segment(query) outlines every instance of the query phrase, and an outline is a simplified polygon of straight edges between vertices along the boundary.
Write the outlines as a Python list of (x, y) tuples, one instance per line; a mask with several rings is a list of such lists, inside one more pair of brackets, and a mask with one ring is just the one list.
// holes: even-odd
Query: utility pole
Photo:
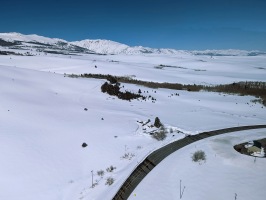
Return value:
[(182, 180), (180, 180), (180, 200), (182, 198), (181, 195), (181, 184)]
[(182, 180), (180, 180), (180, 198), (181, 200), (185, 189), (185, 185), (183, 188), (183, 190), (181, 184), (182, 184)]
[(93, 187), (93, 170), (91, 171), (92, 177), (92, 189)]

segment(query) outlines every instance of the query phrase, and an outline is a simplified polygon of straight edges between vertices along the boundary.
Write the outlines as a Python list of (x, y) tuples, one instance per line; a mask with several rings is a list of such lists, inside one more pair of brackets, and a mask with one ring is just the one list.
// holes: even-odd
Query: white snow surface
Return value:
[[(183, 138), (185, 134), (195, 134), (204, 131), (242, 125), (265, 124), (266, 114), (265, 107), (252, 101), (257, 98), (250, 96), (243, 96), (204, 92), (194, 92), (147, 88), (135, 85), (123, 84), (126, 90), (137, 92), (140, 88), (144, 95), (150, 95), (157, 99), (155, 103), (151, 101), (123, 101), (100, 92), (101, 85), (107, 80), (66, 77), (64, 73), (71, 74), (89, 73), (127, 76), (139, 79), (162, 82), (197, 83), (216, 84), (250, 80), (255, 81), (265, 81), (266, 73), (265, 56), (229, 56), (212, 57), (203, 55), (199, 56), (184, 53), (177, 55), (91, 55), (84, 54), (74, 55), (45, 54), (33, 50), (33, 56), (0, 55), (0, 149), (1, 154), (0, 177), (0, 199), (17, 200), (73, 200), (77, 199), (92, 200), (111, 199), (134, 168), (152, 151), (175, 140)], [(259, 199), (265, 195), (265, 172), (260, 170), (265, 164), (264, 158), (258, 158), (254, 165), (252, 158), (234, 152), (232, 145), (241, 141), (249, 141), (265, 135), (265, 130), (225, 135), (226, 142), (219, 142), (219, 138), (212, 138), (195, 145), (188, 146), (167, 158), (165, 164), (169, 165), (168, 176), (158, 165), (158, 173), (154, 176), (157, 166), (147, 178), (163, 177), (163, 181), (148, 183), (155, 188), (146, 190), (142, 183), (137, 189), (132, 199), (178, 199), (180, 196), (161, 196), (167, 192), (171, 195), (178, 195), (179, 178), (186, 186), (183, 199), (233, 199), (236, 192), (242, 200), (246, 194), (245, 189), (252, 183), (235, 185), (228, 181), (230, 175), (241, 183), (246, 183), (255, 177), (253, 187), (250, 191), (255, 191), (250, 199)], [(174, 133), (169, 133), (164, 141), (157, 141), (151, 137), (137, 121), (153, 121), (157, 115), (168, 130), (172, 129)], [(196, 149), (203, 149), (207, 154), (207, 162), (199, 165), (191, 161), (191, 154)], [(215, 192), (221, 191), (218, 198), (213, 198), (214, 192), (204, 193), (207, 189), (211, 191), (215, 183)], [(110, 186), (104, 185), (108, 177), (113, 177), (116, 181)], [(111, 174), (105, 171), (111, 164), (116, 168)], [(106, 172), (102, 178), (96, 174), (100, 169)], [(98, 185), (91, 189), (92, 175), (94, 184), (98, 180)], [(132, 155), (130, 159), (121, 158), (126, 154)], [(89, 145), (85, 148), (80, 147), (83, 142)], [(203, 177), (209, 177), (208, 172), (213, 176), (203, 181)], [(166, 65), (162, 69), (158, 69), (158, 65)], [(21, 53), (25, 50), (13, 50)], [(157, 197), (149, 197), (156, 193)], [(173, 162), (169, 166), (170, 158)], [(0, 50), (6, 50), (2, 46)], [(221, 179), (219, 182), (212, 182)]]
[[(30, 58), (26, 56), (2, 56), (0, 64), (8, 66), (15, 66), (17, 67), (58, 73), (79, 74), (87, 73), (100, 74), (109, 74), (119, 76), (128, 76), (137, 79), (158, 82), (166, 82), (188, 84), (220, 84), (237, 82), (242, 81), (265, 81), (266, 73), (266, 68), (265, 64), (266, 60), (266, 56), (220, 56), (213, 59), (208, 56), (180, 55), (103, 55), (63, 56), (51, 54), (47, 55), (36, 52), (37, 56), (33, 56)], [(160, 65), (165, 65), (166, 67), (160, 68)]]

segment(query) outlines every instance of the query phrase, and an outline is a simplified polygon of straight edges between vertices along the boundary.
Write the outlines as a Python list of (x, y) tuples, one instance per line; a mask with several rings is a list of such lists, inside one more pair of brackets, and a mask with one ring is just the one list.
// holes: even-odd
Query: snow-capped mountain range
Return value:
[(178, 54), (183, 53), (186, 51), (171, 49), (159, 49), (146, 47), (138, 46), (131, 47), (127, 45), (112, 41), (108, 40), (90, 40), (89, 39), (85, 40), (72, 42), (70, 42), (71, 44), (91, 50), (97, 53), (106, 54), (148, 54), (152, 53), (157, 54)]
[(50, 38), (41, 36), (34, 34), (29, 35), (25, 35), (18, 33), (12, 32), (14, 33), (0, 33), (0, 38), (6, 41), (12, 42), (16, 41), (31, 42), (35, 41), (36, 42), (47, 44), (55, 44), (59, 42), (66, 42), (67, 44), (67, 41), (61, 39), (55, 38)]
[(100, 40), (102, 39), (92, 40), (88, 39), (79, 41), (69, 42), (65, 40), (56, 38), (50, 38), (33, 34), (29, 35), (25, 35), (18, 33), (0, 33), (0, 46), (3, 46), (7, 48), (14, 46), (18, 48), (35, 48), (40, 52), (42, 51), (52, 53), (51, 50), (55, 53), (71, 54), (76, 53), (85, 53), (108, 54), (159, 54), (174, 55), (187, 54), (198, 55), (221, 56), (254, 56), (264, 54), (266, 54), (265, 52), (255, 51), (237, 50), (233, 49), (225, 50), (215, 50), (193, 51), (189, 51), (172, 49), (158, 48), (152, 48), (140, 46), (133, 46), (133, 47), (113, 41), (109, 40)]

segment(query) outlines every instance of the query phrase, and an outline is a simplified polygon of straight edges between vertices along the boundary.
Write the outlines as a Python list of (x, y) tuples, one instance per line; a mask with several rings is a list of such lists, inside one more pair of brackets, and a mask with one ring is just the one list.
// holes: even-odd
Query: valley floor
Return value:
[[(166, 89), (154, 89), (123, 83), (124, 89), (137, 93), (139, 89), (155, 98), (157, 102), (134, 100), (130, 102), (117, 99), (101, 92), (101, 85), (107, 80), (95, 79), (69, 78), (63, 73), (96, 73), (134, 76), (143, 80), (155, 80), (159, 82), (204, 83), (213, 84), (244, 80), (265, 81), (266, 70), (259, 69), (265, 62), (265, 57), (250, 58), (242, 57), (210, 59), (206, 57), (182, 56), (177, 57), (147, 56), (104, 56), (92, 55), (68, 56), (43, 55), (39, 56), (0, 56), (0, 150), (1, 154), (0, 177), (0, 199), (46, 200), (111, 199), (125, 179), (140, 161), (151, 152), (172, 141), (185, 137), (185, 134), (196, 134), (203, 131), (243, 125), (264, 124), (266, 117), (265, 107), (255, 101), (253, 96), (241, 96), (219, 93), (178, 91)], [(242, 159), (244, 155), (236, 154), (229, 148), (234, 143), (248, 139), (252, 133), (246, 131), (242, 134), (215, 138), (184, 149), (171, 156), (146, 180), (136, 190), (131, 199), (177, 199), (180, 178), (186, 187), (183, 199), (217, 199), (215, 195), (222, 193), (229, 200), (236, 193), (241, 197), (253, 197), (258, 200), (263, 194), (265, 174), (261, 168), (265, 164), (263, 160), (257, 160), (255, 164), (251, 158)], [(158, 116), (168, 132), (166, 139), (158, 142), (147, 133), (147, 127), (142, 126), (139, 121), (145, 122), (149, 119), (153, 122)], [(197, 149), (202, 149), (207, 152), (207, 162), (201, 165), (191, 162), (190, 154)], [(153, 68), (161, 63), (169, 65), (182, 65), (188, 69), (173, 68), (159, 69)], [(111, 186), (106, 185), (106, 180), (111, 177), (115, 181)], [(117, 168), (110, 172), (106, 171), (111, 165)], [(102, 177), (96, 173), (101, 170), (105, 171)], [(265, 133), (260, 131), (253, 136), (259, 136)], [(207, 70), (202, 72), (193, 70), (199, 68)], [(202, 59), (208, 59), (207, 64), (203, 65)], [(244, 168), (235, 164), (242, 161)], [(249, 190), (250, 194), (246, 190), (252, 183), (253, 187)], [(215, 190), (211, 192), (209, 187), (214, 185)], [(85, 142), (88, 146), (84, 148), (80, 145)], [(92, 188), (92, 182), (98, 184)], [(109, 62), (115, 59), (119, 62)], [(221, 188), (228, 188), (226, 192)], [(254, 175), (256, 179), (250, 180)]]

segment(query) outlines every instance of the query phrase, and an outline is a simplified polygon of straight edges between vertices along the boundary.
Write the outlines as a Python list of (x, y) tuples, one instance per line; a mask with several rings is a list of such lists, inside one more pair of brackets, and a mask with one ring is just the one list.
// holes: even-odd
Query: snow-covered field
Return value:
[[(73, 73), (77, 74), (86, 73), (108, 74), (120, 76), (127, 76), (142, 80), (161, 82), (165, 82), (191, 84), (215, 84), (230, 83), (242, 81), (266, 81), (266, 68), (265, 64), (266, 56), (238, 56), (218, 57), (212, 58), (209, 56), (196, 56), (188, 54), (172, 55), (153, 55), (101, 55), (65, 56), (52, 55), (48, 56), (34, 56), (30, 58), (25, 56), (5, 56), (1, 58), (1, 65), (12, 66), (43, 71), (59, 73)], [(158, 68), (159, 65), (166, 65), (170, 67)]]
[[(266, 114), (264, 106), (251, 102), (256, 97), (203, 92), (176, 91), (165, 89), (152, 89), (135, 85), (123, 84), (126, 89), (136, 92), (140, 89), (158, 100), (154, 103), (150, 101), (123, 101), (100, 92), (101, 85), (106, 81), (98, 79), (69, 78), (63, 73), (86, 73), (109, 74), (133, 77), (137, 79), (164, 82), (220, 84), (241, 81), (265, 81), (266, 73), (266, 56), (197, 56), (184, 52), (177, 55), (146, 54), (140, 55), (63, 55), (39, 53), (35, 56), (0, 55), (0, 155), (1, 160), (0, 171), (0, 199), (17, 200), (40, 200), (111, 199), (135, 166), (152, 151), (170, 142), (184, 137), (184, 133), (196, 134), (203, 131), (242, 125), (265, 124)], [(240, 199), (260, 199), (265, 193), (264, 171), (260, 170), (266, 164), (262, 158), (254, 164), (251, 158), (235, 153), (231, 144), (248, 139), (250, 131), (211, 139), (187, 147), (172, 155), (153, 171), (144, 181), (137, 189), (132, 199), (178, 199), (179, 178), (186, 184), (183, 199), (219, 199), (212, 196), (220, 192), (220, 199), (233, 199), (236, 192)], [(157, 141), (149, 136), (138, 121), (154, 120), (158, 116), (168, 129), (172, 128), (174, 132), (168, 135), (164, 141)], [(207, 152), (207, 162), (199, 166), (191, 161), (190, 153), (199, 148)], [(242, 198), (247, 193), (246, 188), (253, 185), (251, 198)], [(114, 178), (114, 183), (110, 186), (105, 184), (108, 177)], [(105, 172), (112, 164), (116, 168), (113, 172)], [(103, 178), (96, 174), (100, 169), (105, 171)], [(171, 66), (161, 69), (155, 67), (160, 65)], [(121, 158), (126, 154), (131, 155), (130, 159)], [(167, 171), (160, 167), (168, 164)], [(85, 142), (88, 146), (83, 149), (81, 145)], [(265, 130), (255, 134), (265, 135)], [(92, 181), (99, 184), (92, 188)], [(232, 174), (232, 182), (226, 182)], [(235, 182), (244, 184), (235, 186)], [(226, 176), (222, 180), (223, 172)], [(164, 197), (160, 193), (169, 195)], [(237, 161), (241, 161), (241, 167)]]

